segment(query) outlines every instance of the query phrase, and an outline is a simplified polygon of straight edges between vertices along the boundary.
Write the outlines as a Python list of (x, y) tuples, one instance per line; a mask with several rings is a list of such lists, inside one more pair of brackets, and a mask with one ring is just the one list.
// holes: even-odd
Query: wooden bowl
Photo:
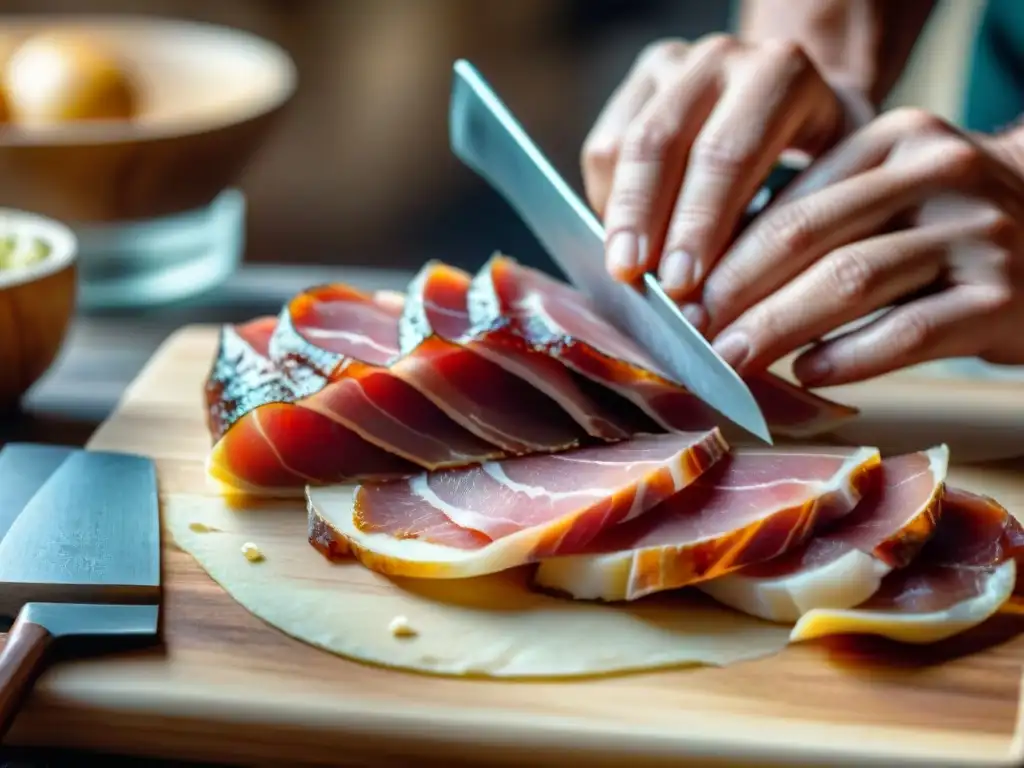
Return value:
[(205, 24), (140, 17), (0, 16), (0, 26), (7, 41), (23, 39), (34, 32), (67, 30), (86, 34), (122, 62), (138, 90), (139, 110), (131, 120), (81, 121), (41, 127), (6, 124), (0, 131), (0, 204), (34, 211), (73, 224), (149, 219), (204, 207), (235, 181), (267, 135), (274, 119), (293, 94), (297, 79), (293, 61), (280, 47), (248, 33)]
[(0, 270), (0, 412), (17, 406), (23, 394), (50, 368), (62, 346), (75, 308), (77, 241), (71, 230), (57, 221), (16, 210), (0, 209), (0, 238), (12, 234), (42, 239), (50, 245), (50, 254), (43, 260), (27, 267)]

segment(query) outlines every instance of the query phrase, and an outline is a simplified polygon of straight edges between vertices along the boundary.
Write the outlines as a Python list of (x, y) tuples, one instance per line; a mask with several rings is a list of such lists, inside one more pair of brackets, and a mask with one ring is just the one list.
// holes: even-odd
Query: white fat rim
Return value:
[(432, 578), (465, 578), (493, 573), (523, 564), (520, 554), (538, 535), (538, 531), (530, 527), (478, 549), (464, 549), (413, 539), (398, 539), (386, 533), (369, 533), (359, 530), (354, 521), (354, 503), (358, 485), (318, 487), (308, 486), (306, 492), (309, 511), (318, 514), (343, 538), (355, 547), (387, 560), (390, 575), (416, 577), (429, 572)]
[(732, 574), (697, 585), (699, 589), (723, 604), (753, 616), (780, 623), (794, 623), (809, 611), (821, 608), (840, 610), (851, 608), (869, 599), (879, 589), (882, 579), (892, 570), (884, 562), (858, 550), (853, 550), (814, 570), (801, 572), (772, 580), (750, 578), (739, 574)]
[[(569, 594), (575, 599), (616, 601), (637, 599), (651, 592), (677, 588), (673, 586), (638, 592), (634, 588), (638, 580), (636, 569), (639, 561), (656, 553), (662, 558), (671, 558), (675, 555), (687, 556), (701, 542), (693, 542), (680, 550), (669, 541), (663, 545), (591, 555), (573, 555), (549, 558), (542, 561), (534, 577), (537, 585)], [(880, 453), (875, 447), (861, 447), (851, 453), (828, 481), (815, 483), (819, 499), (832, 493), (845, 491), (852, 493), (851, 478), (856, 469)], [(724, 576), (706, 583), (714, 585), (725, 581), (723, 595), (734, 594), (743, 605), (755, 605), (759, 603), (758, 590), (763, 581), (748, 583), (753, 580), (730, 580), (730, 576)], [(775, 509), (759, 520), (768, 519), (779, 511)], [(851, 499), (849, 510), (853, 509), (859, 498)], [(767, 584), (774, 591), (779, 591), (780, 587), (774, 584)], [(781, 590), (785, 592), (789, 584), (781, 584)], [(779, 620), (795, 620), (798, 614), (793, 614), (791, 618)], [(782, 449), (784, 453), (800, 449)], [(746, 451), (757, 453), (759, 448)]]
[(921, 644), (941, 641), (980, 624), (995, 614), (1012, 595), (1016, 580), (1016, 562), (1009, 559), (988, 576), (981, 594), (958, 603), (945, 610), (923, 613), (902, 613), (891, 611), (817, 609), (807, 612), (794, 626), (790, 636), (791, 642), (805, 641), (828, 635), (856, 633), (881, 635), (900, 642)]
[[(851, 608), (869, 599), (880, 588), (882, 578), (893, 569), (869, 553), (853, 550), (815, 568), (768, 578), (748, 577), (741, 571), (698, 585), (701, 590), (723, 604), (767, 620), (783, 622), (796, 622), (805, 614), (816, 609), (843, 610)], [(940, 488), (948, 473), (949, 450), (947, 444), (941, 444), (926, 451), (932, 473)]]

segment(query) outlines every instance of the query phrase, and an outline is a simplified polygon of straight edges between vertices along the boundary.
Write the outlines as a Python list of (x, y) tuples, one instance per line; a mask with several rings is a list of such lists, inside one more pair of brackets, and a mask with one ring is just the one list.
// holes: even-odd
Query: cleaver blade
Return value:
[(21, 702), (45, 665), (51, 644), (58, 639), (81, 637), (157, 637), (161, 593), (159, 501), (155, 466), (151, 460), (141, 456), (12, 443), (0, 452), (0, 615), (16, 616), (0, 658), (0, 734), (4, 734), (13, 722)]

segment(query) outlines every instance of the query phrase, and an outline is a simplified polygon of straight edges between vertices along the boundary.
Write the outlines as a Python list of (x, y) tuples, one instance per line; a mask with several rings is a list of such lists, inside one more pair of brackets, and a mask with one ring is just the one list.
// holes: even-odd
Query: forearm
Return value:
[(900, 77), (917, 39), (935, 4), (935, 0), (741, 0), (740, 36), (747, 40), (789, 39), (800, 43), (825, 75), (833, 83), (856, 91), (878, 107)]

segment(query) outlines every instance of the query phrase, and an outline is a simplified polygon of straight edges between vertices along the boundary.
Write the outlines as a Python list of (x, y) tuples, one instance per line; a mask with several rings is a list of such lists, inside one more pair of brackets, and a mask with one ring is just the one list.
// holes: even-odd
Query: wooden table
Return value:
[[(0, 445), (12, 441), (29, 441), (82, 446), (100, 423), (108, 416), (126, 388), (167, 335), (187, 323), (243, 321), (262, 314), (276, 314), (288, 298), (307, 286), (339, 280), (370, 289), (403, 289), (412, 275), (403, 271), (265, 266), (245, 266), (229, 282), (214, 291), (187, 302), (140, 311), (83, 315), (76, 318), (59, 361), (28, 395), (21, 413), (0, 421)], [(98, 760), (110, 768), (141, 765), (160, 766), (152, 760), (117, 759), (107, 756), (0, 749), (0, 768), (46, 768), (83, 765), (87, 760)], [(164, 763), (169, 766), (183, 763)]]

